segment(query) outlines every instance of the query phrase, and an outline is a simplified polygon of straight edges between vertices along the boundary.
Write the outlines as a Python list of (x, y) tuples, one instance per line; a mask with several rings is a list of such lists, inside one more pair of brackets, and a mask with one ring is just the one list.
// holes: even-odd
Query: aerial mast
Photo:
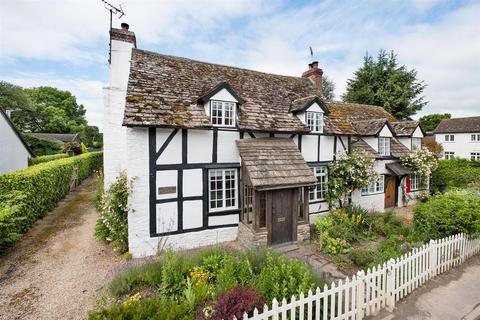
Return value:
[[(112, 28), (112, 19), (114, 14), (118, 15), (118, 19), (122, 18), (125, 14), (121, 5), (118, 5), (118, 7), (115, 6), (105, 0), (101, 0), (104, 5), (105, 9), (109, 10), (110, 16), (110, 33), (111, 35)], [(111, 36), (109, 38), (109, 57), (108, 61), (110, 65), (111, 62), (111, 49), (112, 43)]]

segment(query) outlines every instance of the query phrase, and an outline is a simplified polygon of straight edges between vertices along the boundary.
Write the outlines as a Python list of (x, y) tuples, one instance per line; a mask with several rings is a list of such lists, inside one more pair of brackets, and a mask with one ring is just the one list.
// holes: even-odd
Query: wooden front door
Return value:
[(385, 208), (390, 208), (395, 206), (395, 202), (396, 182), (395, 184), (396, 178), (394, 177), (387, 177), (386, 181), (385, 196)]
[(282, 243), (294, 241), (294, 230), (296, 233), (296, 220), (293, 218), (297, 216), (296, 209), (296, 202), (293, 197), (297, 194), (294, 189), (283, 189), (281, 190), (269, 191), (271, 201), (269, 201), (271, 214), (270, 242), (271, 245), (279, 244)]

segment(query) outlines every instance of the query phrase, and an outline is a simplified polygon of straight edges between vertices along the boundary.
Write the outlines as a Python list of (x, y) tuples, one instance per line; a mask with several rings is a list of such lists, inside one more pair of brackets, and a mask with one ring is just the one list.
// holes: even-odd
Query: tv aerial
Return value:
[[(111, 35), (112, 27), (112, 23), (113, 15), (116, 15), (118, 19), (119, 19), (126, 15), (121, 5), (115, 6), (105, 0), (101, 0), (105, 8), (109, 11), (110, 17), (110, 33)], [(111, 48), (112, 42), (111, 37), (110, 35), (109, 46), (109, 57), (108, 61), (110, 65), (111, 59)]]

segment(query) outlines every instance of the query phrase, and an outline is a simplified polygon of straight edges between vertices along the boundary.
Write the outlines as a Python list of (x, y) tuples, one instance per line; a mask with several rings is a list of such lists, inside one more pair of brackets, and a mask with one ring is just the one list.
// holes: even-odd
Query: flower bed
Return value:
[(109, 306), (90, 312), (88, 319), (231, 319), (235, 315), (239, 318), (245, 312), (252, 314), (255, 307), (261, 310), (264, 303), (269, 303), (274, 298), (280, 299), (323, 286), (322, 282), (301, 262), (290, 260), (266, 250), (252, 251), (237, 253), (220, 250), (209, 250), (191, 254), (180, 254), (169, 251), (161, 258), (142, 265), (128, 268), (117, 276), (109, 285)]

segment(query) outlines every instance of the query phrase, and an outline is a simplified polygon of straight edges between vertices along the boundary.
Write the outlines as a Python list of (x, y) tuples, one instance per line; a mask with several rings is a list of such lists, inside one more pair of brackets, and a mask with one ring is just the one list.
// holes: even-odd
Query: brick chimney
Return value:
[(303, 72), (302, 77), (310, 79), (313, 83), (322, 96), (323, 96), (322, 78), (323, 74), (323, 70), (319, 68), (318, 67), (318, 61), (313, 61), (313, 62), (309, 64), (309, 68), (307, 71)]
[(110, 32), (110, 34), (111, 40), (115, 40), (130, 43), (134, 45), (136, 48), (136, 40), (135, 33), (131, 31), (129, 31), (129, 25), (126, 23), (121, 23), (121, 29), (116, 28), (112, 28)]

